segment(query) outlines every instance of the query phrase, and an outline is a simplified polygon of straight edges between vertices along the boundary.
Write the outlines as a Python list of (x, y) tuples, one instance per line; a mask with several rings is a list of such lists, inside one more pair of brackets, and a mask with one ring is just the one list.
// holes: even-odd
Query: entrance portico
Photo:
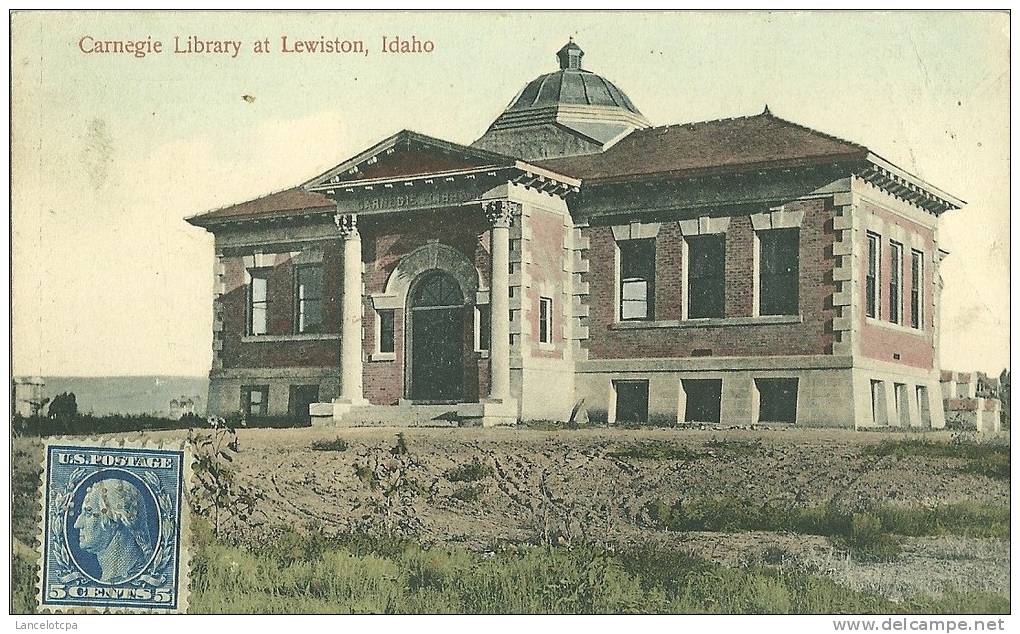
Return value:
[[(488, 425), (513, 424), (519, 417), (522, 380), (511, 381), (512, 358), (523, 359), (533, 334), (521, 329), (528, 312), (520, 284), (512, 291), (510, 270), (515, 267), (521, 280), (524, 208), (538, 199), (545, 204), (557, 204), (565, 215), (563, 197), (577, 183), (509, 158), (469, 148), (458, 147), (459, 160), (482, 164), (430, 173), (421, 166), (436, 162), (437, 147), (403, 132), (404, 142), (417, 141), (419, 165), (401, 165), (401, 169), (383, 177), (365, 178), (375, 171), (383, 172), (394, 159), (385, 147), (349, 166), (341, 166), (306, 186), (309, 190), (324, 194), (337, 201), (334, 222), (343, 249), (342, 308), (339, 348), (339, 396), (330, 403), (317, 403), (310, 408), (316, 424), (355, 424), (381, 406), (449, 405), (463, 423)], [(366, 372), (370, 386), (382, 381), (398, 382), (396, 398), (374, 396), (366, 387)], [(518, 318), (517, 333), (511, 331), (511, 314)], [(555, 274), (569, 275), (560, 265)], [(453, 153), (449, 147), (442, 147), (445, 156)]]

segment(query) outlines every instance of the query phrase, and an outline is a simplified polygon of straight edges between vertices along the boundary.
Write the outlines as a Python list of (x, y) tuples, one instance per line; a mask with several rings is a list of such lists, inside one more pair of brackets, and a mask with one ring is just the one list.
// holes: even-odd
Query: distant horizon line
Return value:
[(38, 373), (34, 374), (11, 374), (12, 379), (39, 377), (42, 378), (147, 378), (158, 377), (181, 378), (209, 378), (207, 374), (200, 375), (180, 374), (101, 374), (89, 375), (67, 374), (47, 374)]

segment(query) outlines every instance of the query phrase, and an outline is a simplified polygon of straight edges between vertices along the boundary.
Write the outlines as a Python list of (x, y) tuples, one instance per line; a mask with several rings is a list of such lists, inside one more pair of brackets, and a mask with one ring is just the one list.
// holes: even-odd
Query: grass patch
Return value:
[(472, 462), (460, 465), (450, 469), (444, 473), (444, 477), (451, 482), (474, 482), (489, 477), (493, 474), (491, 467), (475, 458)]
[(894, 559), (900, 550), (894, 536), (956, 535), (1009, 539), (1009, 507), (964, 503), (928, 507), (880, 506), (856, 512), (840, 509), (832, 505), (810, 507), (780, 506), (757, 503), (750, 499), (734, 498), (706, 498), (668, 503), (658, 499), (646, 505), (645, 513), (653, 526), (674, 531), (704, 531), (727, 532), (756, 531), (788, 532), (826, 536), (847, 549), (859, 559), (888, 561)]
[(646, 443), (615, 449), (609, 452), (609, 456), (620, 459), (645, 460), (680, 460), (687, 461), (701, 458), (701, 454), (686, 447), (682, 447), (662, 442)]
[(322, 451), (342, 452), (348, 450), (348, 443), (343, 439), (338, 437), (333, 440), (316, 440), (311, 445), (311, 450)]
[(732, 440), (723, 440), (713, 439), (705, 443), (705, 447), (711, 451), (723, 453), (728, 457), (737, 456), (743, 456), (761, 453), (763, 445), (760, 441)]
[(862, 448), (861, 456), (889, 456), (900, 459), (918, 456), (922, 457), (960, 459), (967, 461), (958, 470), (997, 479), (1010, 480), (1010, 448), (1008, 444), (987, 442), (970, 442), (957, 439), (951, 442), (939, 442), (926, 439), (910, 439), (908, 440), (887, 440)]
[(567, 430), (590, 429), (594, 428), (598, 425), (590, 422), (567, 421), (547, 420), (528, 420), (521, 423), (524, 428), (540, 431), (556, 431)]
[[(559, 613), (826, 613), (838, 614), (923, 613), (1009, 613), (1008, 597), (984, 593), (951, 593), (941, 599), (917, 598), (894, 603), (874, 594), (850, 590), (824, 577), (762, 565), (730, 569), (683, 553), (647, 547), (615, 553), (581, 545), (569, 549), (519, 546), (505, 549), (486, 557), (455, 547), (423, 548), (407, 540), (351, 534), (329, 537), (318, 531), (302, 533), (288, 528), (262, 543), (245, 547), (214, 539), (209, 529), (199, 524), (194, 531), (190, 611), (194, 613), (485, 613), (508, 614)], [(12, 613), (34, 611), (34, 566), (26, 559), (16, 556), (13, 563)]]

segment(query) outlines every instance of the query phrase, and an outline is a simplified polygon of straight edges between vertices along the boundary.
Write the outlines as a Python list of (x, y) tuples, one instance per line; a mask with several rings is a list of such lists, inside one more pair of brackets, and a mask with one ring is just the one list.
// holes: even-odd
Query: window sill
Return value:
[(876, 318), (866, 317), (866, 323), (873, 326), (916, 336), (921, 337), (926, 337), (927, 333), (923, 328), (914, 328), (900, 324), (886, 321)]
[(617, 330), (636, 330), (666, 328), (692, 328), (771, 325), (793, 324), (802, 323), (804, 318), (800, 315), (771, 315), (767, 316), (747, 317), (712, 318), (677, 320), (643, 321), (635, 321), (617, 322), (610, 325), (610, 329)]
[(273, 335), (246, 335), (241, 338), (242, 343), (284, 342), (295, 341), (317, 341), (340, 340), (340, 334), (322, 333), (303, 333), (301, 334)]
[(483, 350), (475, 349), (474, 352), (479, 355), (479, 358), (483, 359), (487, 359), (490, 355), (490, 351), (488, 350)]
[(396, 357), (395, 352), (376, 352), (369, 355), (369, 361), (374, 362), (382, 362), (395, 361)]

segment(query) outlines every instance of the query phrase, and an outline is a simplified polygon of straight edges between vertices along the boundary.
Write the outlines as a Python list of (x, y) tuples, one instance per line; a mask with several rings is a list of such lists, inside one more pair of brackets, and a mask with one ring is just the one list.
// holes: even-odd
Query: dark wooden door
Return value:
[(412, 399), (432, 401), (461, 401), (463, 394), (463, 351), (464, 337), (463, 307), (451, 308), (420, 308), (412, 311)]

